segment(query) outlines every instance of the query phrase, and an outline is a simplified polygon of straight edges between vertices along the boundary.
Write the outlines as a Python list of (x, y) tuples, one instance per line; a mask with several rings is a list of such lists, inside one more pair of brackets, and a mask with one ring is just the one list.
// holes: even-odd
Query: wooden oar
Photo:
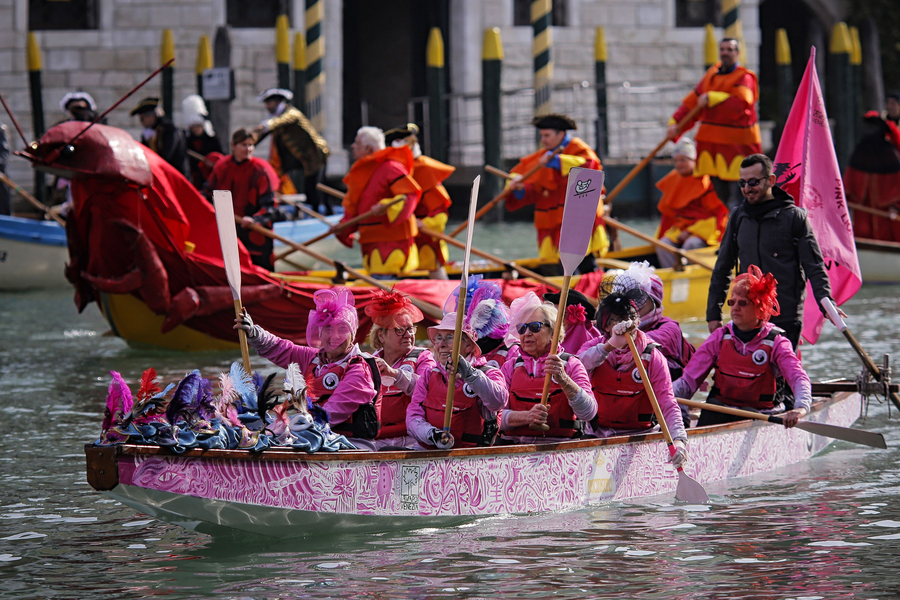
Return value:
[[(559, 254), (564, 273), (563, 285), (560, 291), (557, 316), (553, 331), (549, 353), (550, 357), (557, 354), (562, 325), (565, 319), (567, 298), (572, 276), (588, 251), (593, 231), (593, 225), (599, 204), (604, 178), (603, 171), (575, 167), (569, 173), (560, 235)], [(541, 401), (542, 405), (547, 407), (552, 375), (547, 371), (544, 380)], [(538, 424), (532, 423), (528, 426), (535, 431), (546, 431), (550, 428), (546, 423)]]
[[(799, 421), (794, 427), (814, 434), (877, 448), (886, 449), (887, 447), (883, 435), (879, 433), (839, 426), (805, 421)], [(783, 418), (775, 415), (770, 415), (702, 402), (677, 398), (678, 403), (690, 407), (738, 416), (747, 419), (754, 419), (783, 425)]]
[[(626, 332), (625, 336), (644, 386), (646, 392), (650, 400), (663, 436), (668, 446), (670, 456), (674, 456), (676, 450), (674, 442), (650, 381), (649, 376), (634, 342), (631, 332)], [(677, 500), (695, 504), (707, 503), (709, 498), (707, 493), (700, 483), (688, 476), (680, 466), (677, 470), (678, 476), (678, 482), (675, 496)]]
[[(335, 261), (326, 256), (290, 239), (275, 233), (257, 224), (253, 224), (248, 228), (272, 239), (279, 241), (295, 250), (302, 252), (321, 262), (329, 265), (337, 270), (338, 266)], [(390, 286), (364, 273), (342, 264), (339, 267), (344, 270), (352, 277), (366, 282), (388, 292), (392, 291)], [(414, 297), (410, 297), (411, 302), (431, 318), (439, 322), (443, 316), (442, 308)], [(235, 217), (235, 222), (242, 223), (240, 217)]]
[[(521, 266), (513, 261), (507, 261), (499, 257), (471, 246), (471, 253), (506, 267), (508, 269), (517, 271), (521, 274), (531, 278), (546, 286), (559, 290), (561, 286), (536, 272)], [(465, 244), (456, 239), (442, 233), (430, 230), (419, 220), (418, 227), (420, 232), (445, 242), (459, 249), (465, 249)]]
[(893, 220), (900, 220), (900, 214), (881, 210), (855, 203), (847, 202), (848, 207), (852, 209)]
[(189, 156), (206, 164), (209, 166), (214, 166), (214, 162), (209, 160), (207, 157), (200, 153), (190, 149), (187, 149), (186, 152)]
[[(831, 321), (841, 332), (859, 357), (865, 368), (877, 382), (882, 382), (883, 378), (883, 374), (865, 351), (843, 320), (835, 305), (827, 298), (822, 301), (822, 305)], [(895, 406), (900, 410), (900, 396), (895, 392), (888, 390), (888, 397)]]
[(712, 272), (713, 267), (704, 262), (681, 249), (671, 246), (620, 222), (610, 217), (605, 217), (604, 222), (615, 228), (630, 234), (658, 248), (686, 259), (689, 262), (700, 266)]
[[(478, 211), (475, 215), (475, 220), (479, 219), (492, 209), (498, 203), (512, 192), (512, 187), (507, 187), (496, 196)], [(524, 182), (528, 179), (544, 166), (539, 163), (525, 173), (520, 181)], [(463, 223), (450, 233), (450, 237), (455, 237), (467, 228), (467, 223)], [(560, 146), (552, 151), (551, 158), (562, 152), (564, 147)]]
[(306, 195), (302, 194), (276, 194), (280, 202), (284, 202), (296, 207), (301, 212), (326, 224), (330, 227), (333, 225), (325, 216), (308, 207), (304, 201)]
[(8, 186), (23, 198), (37, 208), (56, 221), (62, 226), (65, 227), (66, 225), (65, 221), (56, 214), (51, 211), (51, 209), (42, 203), (29, 193), (23, 189), (5, 175), (4, 173), (0, 172), (0, 181)]
[(468, 228), (462, 275), (460, 283), (453, 342), (450, 365), (450, 373), (448, 379), (448, 386), (444, 420), (443, 435), (445, 441), (449, 436), (451, 427), (453, 403), (454, 398), (463, 325), (466, 311), (467, 283), (475, 216), (480, 178), (480, 174), (473, 182), (470, 198), (470, 204), (467, 222)]
[[(236, 317), (240, 318), (242, 314), (241, 291), (241, 275), (235, 221), (240, 222), (240, 218), (234, 216), (232, 195), (231, 191), (223, 190), (213, 190), (213, 196), (216, 215), (216, 219), (227, 279), (233, 296)], [(246, 333), (242, 328), (238, 331), (244, 369), (248, 375), (252, 373), (250, 365), (249, 350)]]

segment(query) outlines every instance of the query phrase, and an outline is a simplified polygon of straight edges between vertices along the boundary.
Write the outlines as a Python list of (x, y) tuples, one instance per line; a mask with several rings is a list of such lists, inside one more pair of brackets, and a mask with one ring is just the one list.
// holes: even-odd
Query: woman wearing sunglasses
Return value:
[(686, 433), (680, 409), (675, 399), (667, 362), (658, 345), (643, 331), (638, 328), (641, 323), (637, 305), (643, 298), (643, 292), (637, 288), (624, 291), (613, 291), (601, 301), (597, 315), (597, 325), (604, 337), (585, 345), (579, 354), (590, 374), (590, 380), (598, 405), (597, 418), (591, 423), (594, 435), (605, 437), (643, 433), (657, 430), (653, 407), (625, 336), (633, 335), (634, 342), (645, 367), (664, 418), (675, 443), (676, 452), (671, 461), (677, 468), (686, 462)]
[(376, 351), (374, 355), (381, 377), (381, 397), (376, 406), (380, 427), (375, 443), (377, 449), (396, 448), (419, 449), (419, 443), (407, 433), (406, 419), (407, 409), (417, 382), (420, 377), (428, 374), (435, 365), (432, 354), (425, 348), (415, 347), (416, 323), (423, 319), (423, 313), (401, 292), (387, 292), (379, 291), (365, 309), (365, 314), (372, 319), (373, 325), (368, 339), (369, 343)]
[(505, 406), (507, 398), (507, 386), (499, 369), (487, 365), (477, 343), (478, 335), (471, 325), (471, 316), (478, 306), (473, 302), (464, 323), (460, 344), (457, 376), (455, 386), (450, 433), (444, 433), (443, 429), (456, 320), (456, 312), (446, 313), (439, 325), (428, 328), (429, 338), (433, 345), (433, 356), (436, 363), (429, 372), (418, 379), (408, 408), (406, 421), (408, 432), (425, 448), (449, 449), (455, 447), (489, 446), (494, 443), (497, 431), (497, 412)]
[[(518, 355), (504, 364), (502, 371), (509, 388), (508, 408), (503, 411), (500, 426), (505, 441), (515, 443), (553, 442), (582, 437), (587, 423), (597, 412), (597, 403), (590, 391), (590, 382), (584, 366), (574, 355), (564, 353), (550, 355), (552, 332), (558, 314), (557, 307), (547, 302), (543, 302), (532, 292), (513, 301), (510, 309), (513, 328), (508, 337), (518, 340), (520, 347)], [(548, 405), (542, 405), (541, 401), (546, 372), (552, 375)], [(550, 426), (547, 431), (534, 430), (529, 427), (533, 424)], [(564, 329), (560, 337), (564, 339)]]
[(308, 386), (307, 390), (308, 398), (326, 412), (332, 431), (346, 435), (358, 449), (373, 449), (378, 427), (375, 406), (378, 393), (375, 382), (377, 370), (373, 358), (360, 350), (358, 345), (354, 342), (358, 326), (358, 318), (352, 294), (346, 287), (337, 286), (316, 291), (313, 297), (316, 309), (310, 310), (306, 333), (310, 346), (302, 346), (276, 336), (256, 325), (245, 309), (241, 318), (236, 319), (234, 328), (246, 331), (249, 344), (261, 356), (282, 368), (287, 368), (290, 363), (297, 363), (304, 374)]
[[(724, 327), (715, 330), (700, 347), (686, 366), (682, 377), (674, 382), (674, 391), (679, 397), (690, 398), (712, 368), (716, 369), (713, 386), (706, 403), (736, 407), (768, 414), (781, 413), (786, 427), (792, 427), (807, 413), (811, 404), (811, 382), (782, 330), (769, 323), (770, 317), (780, 313), (776, 289), (777, 282), (770, 272), (764, 276), (758, 267), (750, 265), (748, 271), (736, 277), (731, 287), (731, 296), (727, 303), (730, 307), (732, 321)], [(700, 414), (698, 426), (737, 421), (740, 417), (704, 410)], [(779, 392), (779, 380), (783, 377), (790, 386), (795, 398), (793, 409), (788, 411)]]

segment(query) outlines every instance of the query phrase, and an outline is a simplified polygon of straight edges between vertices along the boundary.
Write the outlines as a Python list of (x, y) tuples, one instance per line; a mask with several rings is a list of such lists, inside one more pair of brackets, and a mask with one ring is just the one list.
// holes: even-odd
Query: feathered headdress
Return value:
[(621, 292), (613, 292), (606, 296), (601, 302), (598, 308), (596, 321), (598, 329), (605, 334), (607, 334), (607, 327), (612, 317), (616, 317), (620, 320), (638, 320), (638, 313), (639, 301), (645, 298), (643, 292), (639, 289), (629, 289)]
[(179, 382), (169, 403), (166, 410), (166, 416), (168, 423), (174, 426), (182, 414), (191, 415), (196, 413), (197, 404), (197, 397), (201, 379), (200, 371), (195, 369)]
[(199, 418), (209, 421), (215, 417), (215, 409), (213, 405), (213, 396), (211, 382), (207, 379), (201, 377), (197, 391), (196, 402)]
[(257, 407), (258, 413), (263, 422), (266, 423), (266, 412), (270, 409), (275, 407), (278, 403), (279, 397), (276, 392), (271, 386), (272, 382), (276, 375), (275, 371), (267, 377), (259, 388), (257, 395)]
[(235, 394), (240, 398), (241, 403), (246, 409), (255, 411), (257, 406), (257, 388), (253, 380), (252, 376), (245, 371), (240, 361), (235, 361), (232, 365), (230, 371), (230, 377)]
[[(623, 292), (635, 289), (641, 291), (644, 296), (636, 301), (638, 308), (641, 309), (648, 299), (654, 299), (654, 289), (653, 279), (655, 269), (650, 265), (648, 261), (632, 262), (629, 267), (617, 275), (613, 281), (612, 292)], [(656, 292), (660, 297), (658, 301), (661, 306), (662, 301), (661, 290)]]
[(780, 315), (780, 308), (777, 298), (777, 281), (771, 273), (763, 275), (761, 269), (755, 265), (750, 265), (747, 272), (737, 276), (732, 285), (732, 290), (740, 287), (745, 288), (748, 299), (753, 303), (757, 318), (763, 321), (767, 321), (773, 316)]
[(130, 414), (134, 404), (131, 391), (121, 374), (115, 371), (110, 371), (111, 381), (108, 389), (108, 393), (104, 418), (102, 425), (102, 431), (105, 432), (120, 423), (124, 416)]
[(136, 396), (137, 403), (145, 402), (161, 391), (160, 386), (156, 383), (157, 373), (155, 369), (151, 367), (144, 371), (141, 380), (139, 390)]
[(316, 308), (309, 313), (307, 332), (307, 339), (312, 347), (322, 348), (321, 329), (326, 326), (344, 323), (351, 329), (351, 336), (355, 337), (359, 323), (353, 295), (348, 288), (341, 286), (337, 286), (316, 291), (313, 296)]
[(519, 341), (519, 337), (516, 331), (516, 327), (520, 324), (525, 323), (533, 312), (544, 303), (534, 292), (529, 292), (513, 301), (510, 306), (509, 328), (506, 337), (507, 346)]
[(501, 339), (506, 335), (509, 329), (509, 309), (502, 300), (502, 290), (498, 284), (484, 281), (478, 281), (471, 299), (465, 319), (465, 325), (473, 332), (478, 340), (486, 338)]
[[(470, 308), (473, 297), (483, 277), (480, 273), (475, 275), (470, 275), (467, 280), (467, 291), (465, 305), (466, 311)], [(451, 312), (457, 312), (458, 308), (458, 300), (460, 292), (459, 285), (447, 298), (443, 307), (443, 312), (445, 315)]]
[(286, 371), (283, 389), (284, 393), (288, 395), (293, 405), (302, 412), (307, 412), (307, 407), (306, 394), (307, 384), (298, 364), (296, 363), (290, 363)]
[(420, 321), (424, 318), (423, 312), (410, 301), (409, 297), (397, 291), (378, 291), (365, 308), (365, 314), (370, 317), (375, 324), (383, 328), (394, 327), (395, 319), (402, 314), (408, 314), (414, 324)]

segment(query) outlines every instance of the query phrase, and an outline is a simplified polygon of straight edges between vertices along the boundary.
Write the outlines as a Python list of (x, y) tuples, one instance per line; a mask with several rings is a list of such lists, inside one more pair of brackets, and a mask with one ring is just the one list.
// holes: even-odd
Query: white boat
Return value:
[(68, 256), (65, 231), (57, 222), (0, 215), (0, 290), (18, 290), (65, 287), (69, 285), (64, 275), (64, 269)]
[(867, 284), (893, 284), (900, 283), (900, 243), (860, 238), (856, 238), (856, 244), (863, 282)]

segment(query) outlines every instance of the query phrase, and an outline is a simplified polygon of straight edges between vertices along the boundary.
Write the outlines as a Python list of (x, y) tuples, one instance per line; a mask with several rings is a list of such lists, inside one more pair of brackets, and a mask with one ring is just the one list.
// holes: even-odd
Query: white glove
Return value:
[(675, 468), (680, 470), (687, 461), (687, 452), (685, 442), (679, 439), (680, 440), (674, 440), (673, 445), (675, 447), (675, 451), (668, 462), (672, 463)]
[(636, 327), (635, 321), (627, 320), (618, 323), (612, 327), (612, 335), (608, 341), (610, 345), (617, 349), (624, 348), (627, 344), (626, 336), (627, 332)]
[(441, 429), (434, 428), (431, 433), (431, 442), (439, 449), (444, 450), (451, 449), (454, 445), (455, 442), (452, 434), (448, 433), (445, 434)]
[(235, 324), (234, 329), (241, 329), (245, 331), (248, 339), (255, 339), (259, 334), (259, 326), (254, 325), (253, 321), (248, 312), (244, 309), (241, 314), (240, 318), (235, 319)]

